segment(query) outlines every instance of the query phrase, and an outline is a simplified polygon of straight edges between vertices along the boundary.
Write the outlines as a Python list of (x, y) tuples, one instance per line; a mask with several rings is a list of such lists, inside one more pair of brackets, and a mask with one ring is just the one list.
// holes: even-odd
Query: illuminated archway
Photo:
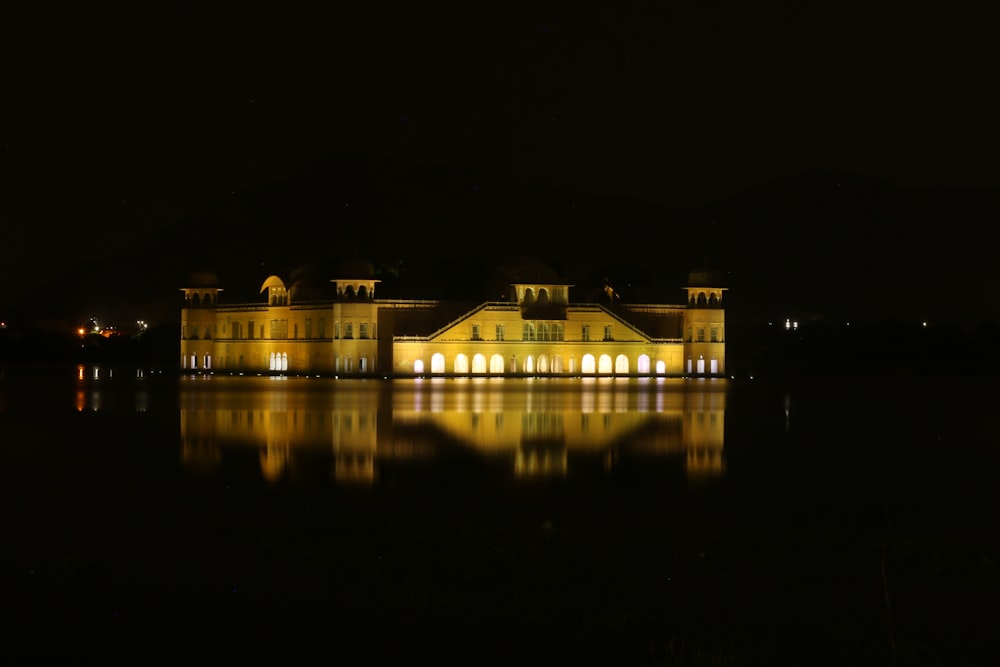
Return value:
[(658, 360), (656, 363), (656, 373), (661, 375), (666, 373), (666, 366), (664, 360)]
[(420, 374), (424, 373), (424, 362), (421, 360), (416, 360), (413, 365), (413, 372), (416, 374)]
[(505, 369), (504, 358), (499, 354), (493, 354), (490, 358), (490, 363), (489, 372), (493, 374), (503, 374)]
[(538, 374), (545, 374), (549, 373), (549, 358), (545, 355), (540, 355), (538, 358), (537, 364)]
[(650, 360), (649, 356), (645, 354), (640, 354), (637, 360), (637, 373), (642, 374), (649, 374), (650, 370)]
[(611, 374), (613, 367), (612, 360), (610, 355), (604, 354), (599, 357), (598, 363), (598, 374)]
[(586, 374), (593, 374), (595, 371), (595, 359), (593, 355), (588, 353), (583, 356), (581, 362), (581, 373)]
[(523, 372), (529, 374), (534, 372), (534, 358), (531, 354), (525, 357), (523, 364)]
[(620, 374), (629, 374), (629, 361), (627, 356), (621, 353), (615, 360), (615, 373)]
[(486, 373), (487, 368), (486, 359), (484, 355), (478, 353), (474, 355), (472, 362), (472, 373), (477, 374), (481, 374)]
[(563, 363), (561, 355), (553, 355), (551, 362), (551, 372), (555, 374), (561, 374), (563, 371)]
[(439, 353), (435, 353), (432, 357), (431, 362), (431, 374), (441, 374), (445, 372), (445, 358), (443, 354)]
[(699, 358), (697, 361), (697, 374), (705, 374), (705, 361), (703, 356), (699, 356)]
[(454, 363), (454, 372), (457, 374), (467, 374), (469, 371), (469, 363), (467, 355), (461, 353), (456, 355)]

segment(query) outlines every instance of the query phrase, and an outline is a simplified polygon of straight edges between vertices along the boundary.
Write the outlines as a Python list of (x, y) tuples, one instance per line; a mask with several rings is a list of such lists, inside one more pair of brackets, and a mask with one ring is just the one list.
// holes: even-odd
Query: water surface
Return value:
[(295, 662), (313, 654), (383, 661), (418, 657), (453, 663), (609, 662), (626, 664), (983, 664), (995, 646), (992, 634), (998, 551), (993, 391), (985, 379), (869, 378), (790, 382), (613, 379), (349, 380), (292, 377), (166, 376), (134, 369), (85, 366), (41, 370), (5, 369), (0, 384), (0, 436), (7, 535), (3, 584), (17, 613), (6, 629), (20, 656), (136, 663), (157, 657), (212, 662), (264, 657)]

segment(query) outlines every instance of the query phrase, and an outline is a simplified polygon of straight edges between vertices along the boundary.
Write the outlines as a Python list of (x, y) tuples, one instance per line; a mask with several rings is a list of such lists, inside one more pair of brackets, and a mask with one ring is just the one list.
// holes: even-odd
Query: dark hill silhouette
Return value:
[(705, 266), (721, 270), (727, 283), (729, 316), (734, 324), (786, 316), (875, 318), (949, 314), (968, 298), (956, 298), (955, 289), (984, 291), (975, 297), (986, 300), (996, 282), (988, 244), (976, 239), (998, 211), (998, 191), (974, 188), (910, 190), (853, 174), (807, 171), (700, 207), (671, 209), (651, 201), (539, 187), (484, 172), (365, 154), (338, 153), (310, 162), (287, 177), (223, 195), (196, 212), (150, 227), (153, 231), (112, 254), (60, 274), (51, 270), (25, 281), (24, 298), (10, 309), (26, 317), (77, 319), (106, 312), (106, 317), (168, 321), (178, 318), (179, 290), (193, 270), (216, 271), (227, 302), (256, 301), (261, 282), (272, 273), (291, 283), (294, 275), (332, 278), (340, 261), (353, 258), (372, 261), (380, 281), (379, 296), (485, 299), (495, 267), (510, 257), (534, 256), (578, 287), (570, 294), (582, 298), (608, 281), (626, 301), (680, 302), (687, 272)]

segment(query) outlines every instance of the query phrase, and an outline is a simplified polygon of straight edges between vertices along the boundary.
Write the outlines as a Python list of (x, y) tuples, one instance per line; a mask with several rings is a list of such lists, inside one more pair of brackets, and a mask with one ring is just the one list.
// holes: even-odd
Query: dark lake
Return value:
[(787, 380), (494, 379), (374, 380), (292, 377), (180, 376), (119, 367), (4, 368), (0, 380), (0, 448), (2, 452), (4, 651), (17, 664), (213, 664), (271, 660), (284, 664), (333, 663), (712, 665), (987, 665), (996, 657), (999, 495), (996, 380), (986, 377), (840, 377)]

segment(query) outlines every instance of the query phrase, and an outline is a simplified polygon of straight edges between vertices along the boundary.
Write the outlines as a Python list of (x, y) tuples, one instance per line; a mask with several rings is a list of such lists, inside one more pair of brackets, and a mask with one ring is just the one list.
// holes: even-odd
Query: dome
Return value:
[(375, 274), (374, 266), (372, 262), (366, 260), (353, 259), (341, 261), (337, 270), (337, 277), (342, 279), (347, 278), (355, 279), (360, 278), (372, 278)]
[(210, 271), (194, 271), (189, 274), (188, 283), (190, 287), (217, 287), (219, 283), (217, 274)]
[(701, 269), (691, 271), (688, 275), (687, 286), (695, 287), (693, 286), (717, 287), (722, 285), (722, 276), (721, 272), (713, 270)]
[(264, 281), (260, 289), (261, 293), (270, 288), (277, 288), (284, 291), (285, 287), (284, 282), (277, 276), (271, 275)]
[(500, 265), (498, 272), (509, 284), (561, 284), (565, 282), (556, 272), (553, 268), (543, 261), (537, 258), (529, 256), (519, 256), (507, 260)]

